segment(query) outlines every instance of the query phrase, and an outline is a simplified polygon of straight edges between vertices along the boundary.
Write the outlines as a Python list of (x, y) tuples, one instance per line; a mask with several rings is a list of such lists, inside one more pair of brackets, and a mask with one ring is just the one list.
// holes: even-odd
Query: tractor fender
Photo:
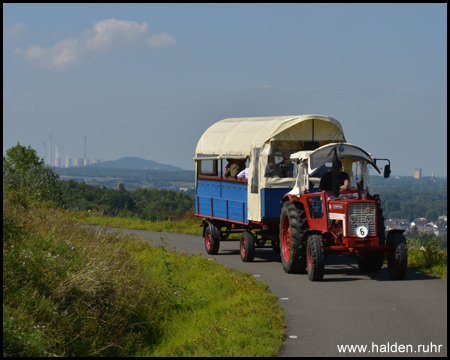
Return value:
[(283, 205), (286, 201), (295, 202), (293, 201), (298, 201), (298, 197), (292, 195), (288, 193), (286, 194), (285, 194), (282, 200), (281, 205), (281, 209), (283, 206)]
[(406, 231), (403, 229), (392, 229), (388, 231), (387, 240), (388, 242), (391, 239), (392, 235), (396, 233), (402, 234)]

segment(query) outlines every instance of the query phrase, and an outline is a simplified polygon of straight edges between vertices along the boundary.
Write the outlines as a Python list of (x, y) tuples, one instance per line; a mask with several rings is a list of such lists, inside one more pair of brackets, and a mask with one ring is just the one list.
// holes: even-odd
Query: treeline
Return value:
[(430, 177), (419, 179), (415, 179), (411, 177), (390, 178), (385, 179), (374, 175), (371, 179), (371, 192), (380, 194), (383, 211), (385, 219), (403, 218), (411, 222), (416, 218), (420, 217), (424, 217), (429, 221), (436, 221), (440, 215), (447, 215), (447, 179)]
[(148, 169), (150, 170), (140, 170), (109, 168), (84, 167), (76, 167), (72, 168), (54, 168), (62, 180), (67, 180), (71, 179), (80, 182), (86, 182), (91, 185), (98, 186), (104, 186), (117, 189), (120, 182), (129, 190), (134, 190), (140, 188), (173, 189), (177, 189), (181, 187), (190, 188), (194, 187), (195, 177), (195, 172), (187, 170), (179, 170), (173, 171)]
[(61, 201), (67, 209), (74, 211), (97, 211), (108, 216), (135, 216), (143, 220), (156, 221), (161, 220), (176, 219), (188, 214), (194, 214), (194, 201), (193, 197), (180, 192), (169, 190), (147, 189), (138, 189), (131, 191), (126, 190), (124, 184), (120, 183), (118, 190), (109, 188), (80, 183), (73, 180), (67, 181), (59, 181), (58, 185), (61, 195)]

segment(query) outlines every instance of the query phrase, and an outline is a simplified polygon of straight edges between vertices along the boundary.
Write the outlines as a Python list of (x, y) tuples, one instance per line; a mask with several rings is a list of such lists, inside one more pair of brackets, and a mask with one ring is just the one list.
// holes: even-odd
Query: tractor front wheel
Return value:
[(322, 236), (317, 234), (313, 234), (308, 236), (307, 241), (307, 267), (308, 277), (310, 281), (319, 281), (323, 279), (324, 273), (324, 266), (325, 258), (324, 260), (323, 240)]

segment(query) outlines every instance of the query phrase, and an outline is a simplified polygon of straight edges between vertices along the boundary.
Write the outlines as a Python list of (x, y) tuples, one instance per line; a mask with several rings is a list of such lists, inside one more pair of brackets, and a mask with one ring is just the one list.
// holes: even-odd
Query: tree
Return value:
[(60, 199), (60, 192), (58, 186), (59, 175), (50, 168), (44, 165), (44, 161), (37, 156), (36, 151), (29, 146), (24, 148), (18, 141), (17, 145), (11, 148), (6, 151), (6, 157), (3, 155), (3, 182), (5, 190), (13, 191), (30, 196), (33, 199), (40, 201), (54, 201), (58, 202)]

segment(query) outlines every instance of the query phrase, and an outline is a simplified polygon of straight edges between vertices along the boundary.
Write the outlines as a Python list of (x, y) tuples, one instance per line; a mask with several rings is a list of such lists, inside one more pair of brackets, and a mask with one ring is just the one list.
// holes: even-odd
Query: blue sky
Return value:
[(87, 159), (115, 160), (125, 156), (135, 156), (194, 170), (193, 156), (198, 139), (211, 124), (224, 118), (235, 117), (317, 114), (332, 116), (341, 122), (348, 142), (361, 146), (377, 158), (390, 158), (393, 175), (412, 176), (415, 168), (422, 168), (422, 176), (447, 176), (447, 4), (3, 4), (3, 154), (18, 142), (34, 148), (41, 157), (45, 141), (47, 163), (49, 136), (52, 135), (52, 161), (57, 152), (63, 164), (66, 157), (81, 159), (84, 155), (84, 136), (87, 136)]

